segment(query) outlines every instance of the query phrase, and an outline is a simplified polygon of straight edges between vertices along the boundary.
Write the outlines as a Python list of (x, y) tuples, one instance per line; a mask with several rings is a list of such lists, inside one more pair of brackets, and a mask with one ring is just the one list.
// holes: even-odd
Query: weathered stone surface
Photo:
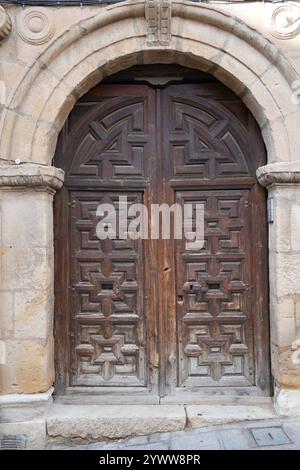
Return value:
[(293, 197), (294, 195), (294, 200), (290, 208), (291, 226), (291, 250), (294, 252), (300, 252), (300, 199), (299, 194), (295, 191)]
[(47, 418), (47, 429), (49, 436), (60, 436), (72, 438), (79, 437), (85, 439), (115, 439), (124, 437), (142, 435), (159, 432), (180, 430), (184, 428), (186, 419), (185, 411), (183, 406), (151, 405), (127, 405), (126, 407), (121, 405), (101, 406), (90, 405), (92, 406), (54, 405), (51, 410)]
[(269, 446), (263, 446), (258, 448), (258, 450), (272, 450), (270, 451), (279, 450), (284, 450), (288, 451), (293, 450), (298, 450), (298, 448), (296, 445), (290, 444), (286, 444), (288, 445)]
[(1, 366), (1, 394), (14, 393), (34, 393), (47, 391), (54, 381), (53, 344), (53, 338), (52, 336), (47, 339), (41, 340), (30, 339), (26, 340), (6, 340), (7, 354), (6, 364)]
[(3, 162), (0, 166), (0, 186), (9, 187), (23, 187), (21, 186), (30, 187), (36, 187), (58, 189), (62, 186), (64, 179), (64, 171), (51, 166), (48, 167), (44, 165), (24, 163), (9, 165), (4, 165)]
[(277, 64), (268, 68), (261, 76), (261, 80), (269, 91), (270, 94), (276, 102), (278, 107), (285, 116), (299, 110), (298, 109), (298, 104), (287, 98), (285, 91), (286, 84), (284, 76), (279, 76), (278, 73)]
[(29, 242), (26, 247), (16, 247), (12, 245), (6, 246), (2, 246), (2, 270), (0, 276), (0, 281), (3, 289), (9, 290), (20, 289), (25, 289), (41, 291), (49, 289), (49, 294), (53, 286), (53, 247), (49, 248), (39, 248), (31, 247)]
[(13, 294), (10, 292), (0, 292), (0, 303), (1, 307), (0, 324), (0, 338), (3, 340), (12, 337), (14, 328), (13, 321)]
[[(199, 450), (212, 449), (240, 450), (253, 449), (257, 450), (270, 449), (279, 449), (279, 450), (300, 448), (300, 420), (282, 419), (279, 420), (265, 420), (253, 422), (242, 422), (236, 425), (229, 425), (221, 427), (211, 426), (204, 429), (192, 430), (188, 429), (166, 434), (167, 438), (156, 443), (152, 442), (152, 435), (129, 439), (119, 440), (112, 443), (108, 443), (104, 441), (96, 442), (91, 444), (79, 445), (66, 440), (63, 442), (54, 438), (48, 439), (47, 449), (54, 450), (118, 450), (124, 451), (133, 449), (142, 450), (160, 449), (159, 445), (162, 444), (165, 448), (181, 450), (190, 450), (195, 449)], [(257, 445), (251, 433), (255, 430), (269, 432), (276, 438), (271, 441), (272, 445)], [(280, 444), (279, 442), (286, 442), (286, 438), (279, 441), (273, 431), (274, 427), (276, 429), (281, 428), (288, 438), (288, 444)], [(266, 435), (269, 443), (270, 436)], [(166, 435), (160, 434), (161, 438)]]
[(275, 120), (269, 119), (265, 119), (265, 110), (260, 106), (260, 102), (255, 100), (255, 98), (247, 95), (243, 100), (246, 105), (254, 115), (261, 129), (262, 136), (267, 150), (268, 158), (268, 162), (271, 163), (280, 161), (287, 162), (291, 160), (290, 147), (287, 147), (288, 143), (288, 132), (286, 128), (285, 121), (283, 116)]
[(224, 448), (227, 450), (244, 450), (255, 447), (255, 443), (253, 438), (248, 430), (232, 429), (220, 430), (220, 434)]
[(272, 286), (278, 298), (291, 295), (295, 295), (299, 294), (300, 284), (300, 279), (299, 260), (297, 256), (292, 252), (286, 253), (277, 253), (270, 250), (270, 258), (274, 258), (271, 262), (273, 266), (274, 283)]
[(271, 405), (257, 406), (244, 406), (240, 405), (228, 406), (224, 405), (214, 406), (191, 405), (186, 407), (188, 423), (192, 428), (207, 426), (211, 424), (224, 424), (247, 420), (265, 419), (274, 418), (276, 415), (272, 406)]
[[(300, 388), (300, 382), (299, 365), (300, 355), (299, 350), (293, 350), (292, 345), (285, 347), (280, 347), (271, 343), (271, 356), (272, 374), (278, 385), (284, 388), (295, 388), (297, 392)], [(298, 412), (297, 406), (295, 410), (296, 416)], [(275, 404), (277, 399), (277, 395), (275, 395)], [(296, 402), (293, 402), (295, 406)]]
[(300, 301), (298, 300), (296, 300), (295, 303), (295, 313), (296, 327), (298, 330), (299, 332), (300, 328)]
[(149, 443), (153, 443), (158, 442), (165, 441), (169, 440), (171, 435), (169, 434), (171, 433), (159, 433), (153, 434), (150, 436), (149, 437)]
[(291, 346), (296, 337), (295, 305), (293, 298), (285, 298), (278, 300), (272, 295), (270, 299), (271, 320), (270, 324), (271, 330), (271, 339), (273, 343), (280, 347), (286, 347)]
[(8, 365), (7, 358), (7, 341), (2, 341), (1, 348), (1, 359), (0, 370), (1, 382), (0, 393), (2, 394), (18, 392), (23, 392), (17, 387), (15, 387), (15, 366), (14, 362)]
[(280, 415), (293, 417), (300, 416), (300, 390), (287, 389), (281, 388), (277, 388), (275, 391), (275, 406), (276, 410)]
[(36, 338), (37, 339), (46, 339), (53, 333), (53, 298), (47, 290), (34, 290), (36, 291), (25, 290), (27, 291), (15, 292), (14, 297), (14, 328), (15, 326), (14, 334), (15, 338), (22, 339)]
[(20, 394), (0, 395), (0, 405), (1, 411), (0, 418), (0, 422), (4, 423), (21, 422), (44, 418), (49, 409), (49, 407), (52, 403), (52, 397), (53, 389), (52, 387), (44, 393), (26, 394)]
[(272, 184), (268, 187), (269, 197), (272, 201), (273, 207), (273, 222), (269, 226), (269, 247), (275, 252), (295, 252), (299, 251), (300, 241), (300, 209), (299, 188), (299, 184), (287, 183), (282, 184), (276, 183), (277, 184)]
[(299, 449), (300, 447), (300, 423), (298, 422), (295, 423), (291, 422), (289, 423), (285, 423), (283, 424), (283, 428), (287, 435), (289, 436), (290, 440), (296, 444)]
[(261, 185), (266, 186), (277, 183), (292, 183), (292, 184), (300, 182), (300, 160), (296, 161), (290, 162), (285, 162), (271, 163), (262, 167), (258, 168), (256, 174), (259, 181)]
[[(0, 197), (2, 228), (2, 248), (4, 249), (9, 247), (26, 249), (27, 247), (31, 248), (42, 248), (46, 247), (51, 249), (53, 245), (53, 235), (52, 231), (53, 221), (53, 195), (45, 191), (39, 191), (34, 189), (21, 191), (1, 190)], [(29, 183), (30, 178), (28, 174)]]
[(222, 442), (217, 434), (209, 432), (210, 433), (201, 433), (197, 434), (187, 433), (185, 437), (175, 437), (171, 439), (170, 444), (170, 449), (173, 450), (222, 450)]
[(132, 450), (141, 450), (139, 451), (146, 450), (168, 450), (168, 446), (167, 443), (163, 443), (163, 442), (161, 443), (156, 443), (141, 445), (139, 445), (129, 446), (125, 449), (129, 451)]

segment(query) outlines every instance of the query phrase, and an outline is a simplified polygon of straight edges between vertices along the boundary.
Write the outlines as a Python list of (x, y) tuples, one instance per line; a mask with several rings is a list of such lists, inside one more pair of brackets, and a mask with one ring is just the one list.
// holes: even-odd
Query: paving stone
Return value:
[(270, 451), (277, 450), (298, 450), (297, 446), (296, 446), (293, 444), (288, 444), (290, 445), (273, 446), (269, 446), (257, 447), (254, 449), (249, 449), (252, 450), (272, 450)]
[(297, 423), (287, 423), (283, 424), (283, 428), (287, 435), (288, 435), (292, 442), (294, 442), (296, 446), (300, 449), (300, 424), (299, 422)]
[(278, 446), (290, 443), (290, 440), (281, 427), (267, 427), (265, 428), (254, 428), (250, 429), (251, 432), (258, 446)]
[(122, 449), (129, 450), (168, 450), (168, 443), (166, 442), (164, 442), (159, 443), (155, 443), (142, 445), (130, 446), (122, 447)]
[[(117, 450), (120, 448), (119, 444), (115, 443), (110, 444), (104, 443), (92, 443), (94, 444), (78, 445), (74, 445), (63, 449), (72, 450)], [(60, 449), (57, 447), (55, 447), (55, 449)]]
[(125, 445), (131, 445), (129, 446), (138, 445), (147, 444), (149, 439), (149, 436), (145, 435), (147, 436), (138, 436), (130, 439), (124, 442), (123, 440), (123, 442), (127, 444)]
[(185, 429), (181, 431), (178, 431), (170, 433), (170, 437), (183, 437), (188, 436), (186, 435), (192, 431), (189, 429)]
[(222, 445), (218, 436), (216, 432), (210, 432), (208, 433), (196, 434), (192, 434), (182, 437), (172, 437), (170, 443), (170, 449), (173, 450), (217, 450), (222, 449)]
[(224, 430), (220, 432), (223, 444), (226, 450), (244, 450), (256, 447), (255, 441), (250, 432), (240, 429), (231, 429), (233, 430), (227, 429), (229, 430)]
[(113, 443), (106, 444), (100, 447), (103, 448), (105, 450), (116, 450), (120, 448), (120, 444), (117, 442)]
[(172, 434), (170, 433), (156, 433), (149, 436), (149, 443), (157, 442), (166, 441), (170, 440), (170, 438)]

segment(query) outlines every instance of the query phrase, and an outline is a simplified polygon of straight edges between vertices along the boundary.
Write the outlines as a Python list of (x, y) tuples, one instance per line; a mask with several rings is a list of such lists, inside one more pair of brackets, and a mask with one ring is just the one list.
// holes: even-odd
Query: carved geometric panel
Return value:
[(165, 101), (165, 112), (169, 114), (166, 122), (169, 145), (169, 161), (173, 162), (172, 173), (175, 177), (203, 177), (211, 179), (217, 178), (254, 176), (251, 161), (252, 156), (247, 131), (238, 118), (219, 102), (215, 101), (213, 107), (210, 100), (202, 96), (197, 96), (197, 92), (190, 98), (181, 96), (176, 94), (176, 86), (172, 94), (172, 87)]
[(149, 105), (148, 98), (144, 96), (123, 96), (116, 98), (109, 98), (92, 107), (90, 111), (83, 115), (70, 134), (71, 147), (65, 150), (70, 165), (67, 171), (69, 177), (80, 176), (86, 178), (99, 178), (106, 181), (110, 179), (112, 182), (117, 179), (132, 178), (143, 178), (146, 173), (145, 163), (149, 153), (149, 134), (148, 109)]
[(187, 203), (203, 203), (205, 212), (204, 247), (196, 252), (187, 251), (183, 241), (177, 241), (177, 293), (182, 301), (178, 303), (178, 345), (180, 358), (179, 385), (184, 387), (191, 386), (220, 386), (229, 385), (234, 386), (254, 384), (251, 301), (249, 297), (250, 262), (249, 247), (250, 240), (249, 227), (248, 191), (228, 190), (224, 191), (183, 192), (177, 193), (177, 201), (182, 204)]
[(141, 242), (137, 240), (110, 239), (100, 240), (96, 233), (96, 227), (101, 218), (95, 214), (99, 204), (112, 204), (118, 212), (119, 195), (127, 196), (128, 206), (143, 202), (141, 193), (87, 192), (71, 192), (72, 216), (72, 238), (71, 242), (72, 262), (72, 286), (74, 346), (72, 373), (72, 385), (112, 386), (144, 386), (146, 377), (145, 370), (143, 300), (143, 252)]

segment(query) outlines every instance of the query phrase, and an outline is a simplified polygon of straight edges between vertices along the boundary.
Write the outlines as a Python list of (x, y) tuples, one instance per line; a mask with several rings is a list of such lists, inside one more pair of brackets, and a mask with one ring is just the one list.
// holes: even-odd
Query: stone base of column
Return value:
[(13, 394), (0, 396), (0, 440), (2, 444), (2, 449), (44, 449), (46, 445), (46, 418), (50, 407), (52, 403), (52, 398), (53, 388), (51, 387), (46, 393), (26, 394)]
[(275, 390), (274, 400), (274, 404), (276, 412), (281, 416), (296, 417), (300, 417), (300, 389), (289, 389), (278, 387)]

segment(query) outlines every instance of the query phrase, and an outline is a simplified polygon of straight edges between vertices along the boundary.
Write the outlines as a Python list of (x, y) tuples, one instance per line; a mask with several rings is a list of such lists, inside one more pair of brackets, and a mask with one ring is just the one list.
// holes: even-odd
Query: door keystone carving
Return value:
[(172, 0), (146, 0), (145, 5), (145, 15), (147, 22), (147, 44), (149, 47), (160, 46), (167, 46), (170, 44), (171, 36), (171, 16)]

